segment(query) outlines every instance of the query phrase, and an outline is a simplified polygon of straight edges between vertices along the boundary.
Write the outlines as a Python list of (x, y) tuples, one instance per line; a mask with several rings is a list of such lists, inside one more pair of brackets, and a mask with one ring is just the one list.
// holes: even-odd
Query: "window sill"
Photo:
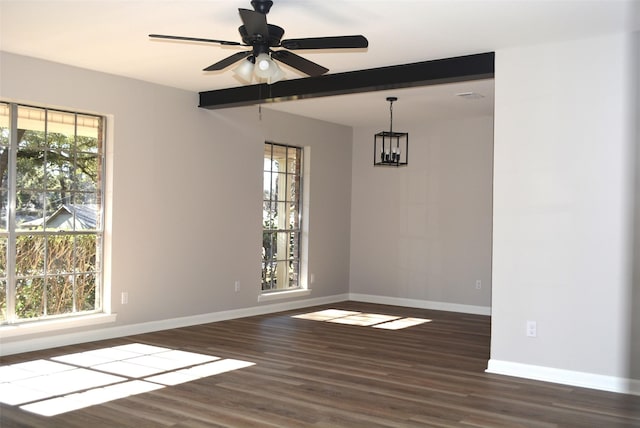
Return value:
[(4, 326), (0, 327), (0, 339), (43, 333), (71, 328), (110, 323), (115, 322), (117, 314), (95, 314), (91, 315), (77, 317), (35, 322)]
[(295, 290), (290, 290), (260, 294), (258, 297), (258, 302), (263, 302), (268, 301), (279, 300), (289, 298), (305, 296), (309, 295), (311, 293), (311, 289), (297, 289)]

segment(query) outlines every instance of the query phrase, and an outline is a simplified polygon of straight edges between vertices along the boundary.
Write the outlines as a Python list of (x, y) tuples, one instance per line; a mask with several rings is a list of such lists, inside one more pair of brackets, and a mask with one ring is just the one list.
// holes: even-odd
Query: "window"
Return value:
[(94, 115), (0, 102), (0, 324), (7, 324), (101, 312), (101, 261), (103, 233), (104, 118)]
[(302, 212), (302, 178), (303, 148), (266, 142), (264, 146), (263, 201), (263, 236), (262, 259), (262, 292), (290, 290), (301, 288), (300, 279), (300, 252)]

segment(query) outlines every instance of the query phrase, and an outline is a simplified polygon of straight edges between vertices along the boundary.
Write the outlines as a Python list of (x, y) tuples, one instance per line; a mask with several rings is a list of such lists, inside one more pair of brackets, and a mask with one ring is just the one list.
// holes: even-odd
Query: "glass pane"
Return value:
[(7, 281), (0, 278), (0, 322), (7, 321)]
[(301, 166), (301, 155), (302, 149), (289, 147), (287, 158), (287, 168), (286, 172), (291, 174), (295, 174), (299, 175), (299, 171)]
[(49, 147), (55, 148), (55, 147), (69, 151), (75, 146), (75, 122), (76, 124), (75, 113), (64, 112), (53, 110), (47, 110), (47, 130)]
[(101, 153), (102, 151), (101, 143), (102, 137), (102, 117), (78, 114), (76, 119), (77, 123), (76, 134), (77, 132), (76, 145), (78, 151), (82, 152)]
[(263, 232), (262, 257), (263, 262), (267, 262), (275, 258), (276, 250), (275, 248), (274, 233), (270, 232)]
[(18, 133), (17, 137), (18, 141), (19, 149), (28, 148), (44, 148), (46, 144), (45, 137), (45, 123), (46, 113), (45, 109), (25, 106), (18, 106), (18, 117), (17, 119)]
[(49, 200), (47, 204), (47, 209), (45, 212), (45, 229), (49, 231), (55, 230), (66, 231), (70, 231), (74, 230), (74, 221), (73, 208), (69, 205), (60, 203), (60, 199), (55, 196)]
[(7, 274), (7, 256), (8, 246), (7, 248), (8, 238), (5, 236), (0, 236), (0, 279), (6, 278)]
[(285, 172), (286, 168), (286, 163), (287, 147), (279, 145), (273, 145), (273, 153), (272, 158), (274, 162), (277, 162), (279, 172)]
[(299, 262), (296, 260), (290, 260), (288, 263), (289, 285), (291, 287), (298, 287), (299, 285), (298, 281), (299, 273)]
[(74, 235), (56, 235), (47, 237), (47, 274), (70, 273), (74, 271)]
[(18, 230), (42, 230), (44, 223), (44, 209), (43, 205), (44, 195), (39, 192), (33, 192), (20, 190), (17, 192), (16, 205), (16, 224)]
[[(52, 126), (52, 122), (50, 120), (47, 130), (47, 145), (50, 150), (57, 152), (68, 158), (75, 145), (75, 138), (73, 132), (73, 127), (69, 126), (65, 129), (61, 129), (57, 126)], [(58, 132), (55, 130), (62, 131), (66, 131), (71, 133)], [(49, 110), (49, 118), (53, 113)]]
[(76, 276), (76, 307), (78, 311), (87, 311), (96, 309), (96, 274), (84, 274)]
[(72, 206), (75, 217), (75, 230), (98, 230), (101, 228), (100, 209), (98, 202), (98, 195), (95, 193), (78, 192), (74, 194), (74, 203)]
[(16, 275), (21, 276), (40, 275), (44, 274), (45, 239), (43, 236), (33, 235), (21, 235), (16, 237)]
[(68, 153), (49, 150), (46, 154), (47, 156), (45, 170), (47, 175), (46, 184), (46, 189), (57, 190), (63, 193), (71, 189), (73, 185), (74, 171), (73, 164), (73, 160)]
[(96, 235), (79, 235), (75, 237), (76, 248), (75, 246), (75, 272), (97, 272), (97, 239)]
[(262, 290), (269, 290), (276, 287), (276, 283), (275, 272), (276, 266), (276, 262), (270, 262), (266, 263), (263, 263), (262, 282)]
[(76, 190), (95, 192), (97, 188), (100, 169), (101, 171), (101, 165), (100, 158), (96, 156), (84, 154), (78, 154), (76, 158), (76, 164), (74, 186)]
[(272, 171), (273, 169), (273, 165), (271, 157), (272, 145), (269, 144), (265, 144), (264, 149), (264, 171)]
[(287, 227), (289, 229), (294, 229), (296, 230), (300, 229), (300, 218), (299, 213), (295, 204), (291, 203), (290, 202), (289, 209), (289, 217)]
[(272, 204), (269, 202), (263, 202), (263, 219), (262, 217), (263, 225), (263, 229), (275, 229), (275, 220), (274, 218), (275, 214), (275, 210), (272, 210)]
[(18, 151), (17, 154), (16, 181), (17, 189), (37, 189), (39, 190), (44, 188), (44, 180), (45, 170), (44, 166), (45, 156), (45, 151), (37, 148), (26, 148)]
[(272, 173), (268, 172), (264, 172), (263, 175), (263, 200), (267, 201), (269, 200), (273, 200), (275, 197), (272, 191), (274, 188), (271, 177)]
[(74, 291), (73, 276), (69, 275), (61, 275), (59, 276), (49, 276), (46, 280), (46, 289), (47, 297), (46, 301), (47, 311), (46, 310), (47, 315), (55, 315), (73, 312), (73, 297)]
[(300, 189), (301, 183), (300, 177), (293, 175), (288, 175), (287, 191), (286, 200), (291, 201), (298, 201), (301, 197)]
[(289, 225), (290, 207), (289, 203), (282, 202), (272, 204), (276, 207), (276, 211), (274, 213), (274, 218), (275, 224), (277, 229), (288, 229)]
[(289, 233), (287, 234), (288, 238), (288, 253), (287, 258), (292, 259), (297, 259), (298, 257), (299, 233), (292, 232), (294, 233)]
[(44, 315), (44, 278), (40, 277), (19, 279), (16, 282), (16, 313), (17, 317), (22, 319), (39, 317)]
[(284, 201), (287, 196), (287, 174), (281, 173), (272, 173), (272, 190), (273, 194), (272, 199), (277, 200)]

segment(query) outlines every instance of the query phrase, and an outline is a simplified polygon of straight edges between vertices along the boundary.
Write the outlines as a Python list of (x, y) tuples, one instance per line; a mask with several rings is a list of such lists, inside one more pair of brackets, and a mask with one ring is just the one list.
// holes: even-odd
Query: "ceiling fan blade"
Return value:
[(149, 34), (149, 38), (167, 39), (171, 40), (194, 41), (198, 42), (217, 43), (223, 45), (242, 45), (241, 43), (232, 41), (228, 41), (212, 39), (199, 38), (179, 36), (166, 35), (154, 34)]
[(272, 51), (272, 57), (310, 76), (319, 76), (329, 71), (328, 69), (291, 52), (284, 50)]
[(305, 38), (284, 40), (281, 42), (281, 46), (287, 49), (331, 49), (354, 48), (364, 48), (368, 47), (368, 41), (363, 35), (353, 35), (349, 36), (322, 37), (312, 38)]
[(249, 51), (244, 52), (239, 52), (232, 55), (226, 58), (211, 65), (202, 71), (212, 71), (221, 70), (239, 61), (244, 58), (248, 57), (253, 52)]
[(264, 40), (268, 39), (269, 33), (266, 19), (266, 15), (261, 13), (246, 9), (239, 8), (239, 11), (241, 19), (244, 25), (249, 36), (260, 35)]

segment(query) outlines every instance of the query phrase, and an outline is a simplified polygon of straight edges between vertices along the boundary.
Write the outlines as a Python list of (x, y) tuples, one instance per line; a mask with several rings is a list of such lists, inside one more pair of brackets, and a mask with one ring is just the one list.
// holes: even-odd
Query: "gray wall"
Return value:
[[(350, 292), (356, 293), (413, 300), (418, 306), (436, 302), (489, 308), (491, 299), (491, 228), (493, 117), (475, 117), (429, 123), (416, 123), (401, 130), (409, 132), (409, 165), (401, 168), (373, 167), (373, 136), (379, 129), (354, 129), (353, 188), (351, 222), (351, 273)], [(482, 289), (476, 289), (476, 280), (482, 280)]]
[[(637, 75), (632, 71), (640, 45), (626, 34), (545, 45), (507, 49), (496, 52), (494, 191), (492, 362), (508, 362), (622, 378), (638, 375), (638, 332), (632, 333), (632, 326), (639, 316), (631, 314), (630, 298), (638, 293), (638, 275), (633, 281), (633, 271), (638, 269), (638, 234), (633, 234), (639, 223), (633, 208), (640, 189), (635, 184), (635, 156), (638, 145)], [(538, 338), (525, 337), (526, 320), (538, 321)]]
[[(5, 99), (109, 115), (111, 152), (111, 220), (107, 235), (110, 240), (111, 297), (108, 303), (117, 314), (116, 327), (257, 306), (260, 285), (263, 142), (267, 140), (310, 147), (313, 176), (310, 183), (309, 268), (315, 279), (310, 298), (348, 293), (349, 271), (351, 172), (351, 128), (263, 110), (261, 120), (256, 107), (214, 111), (198, 109), (198, 94), (11, 54), (3, 53), (0, 61), (2, 81), (0, 96)], [(130, 293), (128, 305), (119, 304), (122, 291)], [(241, 282), (240, 292), (234, 292), (235, 279)], [(16, 339), (3, 339), (3, 345)]]

